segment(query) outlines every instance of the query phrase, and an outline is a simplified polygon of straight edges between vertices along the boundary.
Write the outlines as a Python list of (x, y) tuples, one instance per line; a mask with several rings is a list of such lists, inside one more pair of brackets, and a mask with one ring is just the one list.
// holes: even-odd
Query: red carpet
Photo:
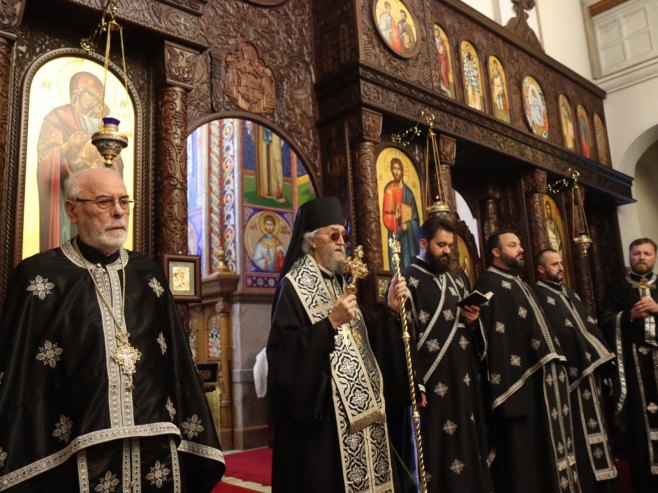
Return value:
[(254, 493), (254, 491), (250, 489), (242, 488), (242, 487), (223, 482), (222, 482), (214, 488), (212, 493)]
[[(225, 477), (237, 478), (241, 480), (269, 486), (271, 483), (272, 451), (269, 447), (265, 447), (245, 451), (225, 454), (226, 471)], [(226, 483), (223, 480), (211, 493), (244, 493), (252, 490)]]

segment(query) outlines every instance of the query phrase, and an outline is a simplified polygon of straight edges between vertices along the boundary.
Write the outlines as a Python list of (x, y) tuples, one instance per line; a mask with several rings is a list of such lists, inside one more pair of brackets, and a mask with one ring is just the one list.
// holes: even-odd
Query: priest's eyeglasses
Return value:
[(337, 231), (333, 231), (329, 233), (318, 233), (320, 234), (324, 234), (328, 236), (332, 240), (330, 241), (337, 242), (341, 236), (343, 240), (346, 244), (347, 243), (349, 238), (348, 234), (345, 232), (341, 233)]
[(129, 209), (134, 202), (134, 200), (132, 200), (127, 197), (122, 197), (118, 199), (115, 199), (111, 197), (100, 197), (96, 199), (87, 199), (75, 198), (74, 201), (81, 203), (93, 203), (100, 211), (105, 212), (111, 211), (114, 207), (117, 202), (121, 209), (125, 211)]

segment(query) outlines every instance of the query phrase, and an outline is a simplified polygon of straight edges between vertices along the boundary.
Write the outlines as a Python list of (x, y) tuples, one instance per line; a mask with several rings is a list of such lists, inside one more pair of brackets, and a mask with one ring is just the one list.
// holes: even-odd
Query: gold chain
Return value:
[[(112, 356), (128, 379), (126, 386), (127, 391), (134, 389), (132, 376), (136, 371), (136, 364), (140, 359), (141, 355), (140, 351), (130, 345), (129, 340), (130, 335), (125, 326), (125, 317), (123, 324), (119, 323), (111, 304), (107, 300), (104, 293), (101, 289), (96, 280), (90, 265), (82, 254), (75, 238), (72, 242), (78, 255), (91, 278), (96, 290), (105, 306), (108, 310), (118, 330), (115, 336), (119, 343), (113, 355)], [(122, 295), (120, 307), (120, 314), (124, 316), (126, 285), (126, 280), (125, 265), (120, 253), (121, 262), (122, 282)]]

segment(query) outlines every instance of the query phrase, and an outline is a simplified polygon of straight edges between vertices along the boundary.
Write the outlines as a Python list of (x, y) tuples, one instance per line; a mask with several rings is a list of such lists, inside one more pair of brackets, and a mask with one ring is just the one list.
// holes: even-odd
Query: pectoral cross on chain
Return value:
[[(363, 247), (361, 245), (357, 245), (354, 250), (354, 255), (345, 259), (342, 263), (345, 272), (349, 274), (350, 280), (344, 291), (349, 294), (356, 294), (356, 282), (360, 279), (364, 278), (369, 274), (367, 266), (363, 261), (364, 255)], [(352, 328), (351, 332), (354, 339), (359, 346), (362, 342), (361, 335), (356, 328)]]
[(131, 391), (134, 389), (133, 378), (132, 374), (136, 373), (136, 365), (141, 357), (141, 352), (128, 343), (128, 333), (122, 330), (117, 336), (120, 343), (112, 356), (114, 360), (119, 366), (123, 374), (127, 377), (126, 390)]
[(656, 289), (656, 284), (650, 283), (646, 276), (642, 276), (638, 282), (632, 284), (632, 288), (640, 289), (642, 296), (650, 296), (650, 289)]

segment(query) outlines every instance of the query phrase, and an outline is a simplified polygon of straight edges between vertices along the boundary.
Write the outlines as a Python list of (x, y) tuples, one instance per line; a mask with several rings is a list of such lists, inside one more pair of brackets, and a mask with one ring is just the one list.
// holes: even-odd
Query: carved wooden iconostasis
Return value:
[[(472, 282), (484, 270), (485, 241), (497, 227), (515, 227), (526, 249), (526, 276), (533, 280), (533, 253), (551, 244), (547, 221), (561, 217), (570, 282), (592, 306), (606, 278), (622, 266), (616, 206), (631, 201), (631, 179), (611, 168), (600, 89), (544, 54), (525, 21), (523, 8), (507, 30), (457, 0), (390, 0), (390, 13), (383, 0), (121, 0), (117, 19), (124, 25), (129, 99), (134, 117), (133, 148), (122, 159), (132, 158), (135, 207), (133, 214), (133, 248), (155, 258), (163, 254), (194, 254), (200, 256), (203, 278), (200, 304), (181, 304), (197, 360), (219, 364), (217, 424), (224, 447), (245, 448), (266, 444), (269, 435), (267, 402), (255, 397), (252, 370), (256, 355), (266, 343), (274, 285), (298, 206), (315, 195), (336, 195), (345, 204), (352, 243), (363, 245), (372, 276), (360, 282), (360, 298), (370, 308), (374, 308), (389, 273), (384, 197), (390, 182), (401, 192), (407, 186), (415, 204), (399, 207), (400, 216), (421, 224), (432, 196), (443, 190), (461, 241), (461, 258), (454, 257), (452, 267), (465, 269)], [(8, 131), (0, 136), (0, 186), (5, 198), (0, 204), (0, 299), (13, 265), (21, 258), (25, 217), (36, 212), (28, 195), (28, 133), (40, 125), (29, 121), (29, 82), (44, 63), (61, 55), (78, 58), (89, 64), (102, 64), (103, 56), (83, 51), (78, 41), (92, 31), (107, 0), (18, 0), (0, 20), (0, 124)], [(572, 234), (584, 226), (567, 192), (551, 195), (550, 219), (545, 209), (547, 184), (568, 175), (577, 170), (593, 246), (586, 256), (572, 244)], [(419, 123), (420, 133), (404, 147), (392, 137), (419, 122), (421, 113), (433, 114), (440, 162), (426, 164), (426, 125)], [(395, 154), (400, 160), (403, 180), (397, 183), (391, 162)], [(110, 73), (121, 81), (120, 61), (113, 55)]]
[[(452, 158), (442, 159), (442, 179), (446, 190), (460, 192), (477, 220), (477, 240), (480, 253), (490, 233), (501, 227), (516, 228), (526, 249), (526, 275), (531, 282), (534, 278), (533, 253), (549, 246), (546, 211), (541, 200), (548, 183), (578, 171), (580, 187), (584, 192), (588, 223), (616, 222), (615, 206), (631, 201), (630, 178), (611, 169), (603, 118), (603, 91), (545, 55), (525, 20), (525, 11), (520, 7), (511, 33), (458, 1), (403, 0), (404, 7), (414, 20), (416, 40), (421, 46), (413, 57), (398, 52), (381, 28), (390, 22), (387, 18), (375, 26), (372, 14), (380, 2), (357, 2), (355, 12), (327, 0), (318, 2), (316, 25), (322, 26), (317, 35), (319, 127), (326, 176), (337, 178), (326, 185), (324, 191), (359, 201), (352, 211), (357, 241), (366, 245), (368, 264), (377, 269), (386, 264), (376, 209), (366, 204), (377, 203), (376, 177), (370, 171), (381, 147), (388, 145), (394, 135), (416, 123), (423, 112), (435, 115), (434, 127), (444, 142), (457, 146)], [(584, 223), (564, 197), (554, 197), (566, 231), (569, 281), (593, 307), (595, 296), (591, 277), (611, 270), (595, 263), (597, 256), (572, 247), (573, 232), (580, 230)], [(622, 266), (618, 233), (607, 237), (597, 236), (593, 250), (611, 251), (613, 270)], [(406, 149), (418, 170), (422, 168), (425, 127), (421, 124), (422, 135)], [(356, 37), (342, 36), (334, 43), (329, 42), (330, 33), (340, 32), (354, 22), (358, 27)], [(420, 179), (435, 187), (436, 175), (430, 167), (428, 175), (421, 173)], [(352, 184), (349, 198), (337, 184), (348, 178)], [(403, 17), (392, 9), (392, 22), (401, 22)], [(595, 120), (600, 127), (598, 139), (592, 130)], [(453, 218), (457, 211), (451, 203)]]

